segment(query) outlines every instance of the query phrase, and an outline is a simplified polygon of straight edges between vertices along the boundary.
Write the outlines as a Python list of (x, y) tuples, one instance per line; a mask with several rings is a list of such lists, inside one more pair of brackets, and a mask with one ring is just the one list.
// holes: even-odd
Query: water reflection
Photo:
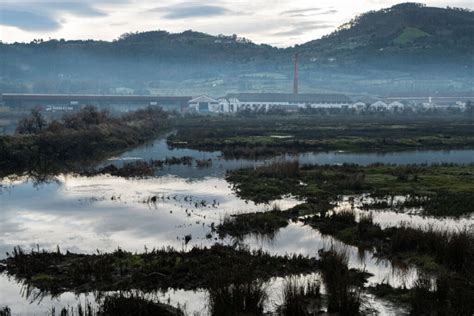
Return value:
[[(119, 246), (124, 249), (142, 251), (144, 246), (155, 247), (170, 245), (178, 249), (185, 248), (184, 236), (191, 234), (192, 238), (187, 247), (195, 245), (208, 246), (215, 242), (215, 237), (209, 238), (210, 224), (219, 223), (226, 214), (267, 210), (273, 207), (260, 205), (238, 199), (233, 193), (224, 179), (211, 177), (200, 180), (192, 180), (171, 176), (143, 179), (126, 179), (108, 176), (86, 177), (65, 175), (57, 177), (57, 181), (37, 187), (31, 182), (16, 183), (0, 196), (2, 206), (0, 250), (4, 253), (17, 245), (34, 247), (37, 242), (44, 248), (54, 249), (57, 245), (75, 252), (93, 252), (97, 249), (114, 250)], [(328, 249), (333, 245), (344, 245), (330, 236), (323, 236), (316, 230), (298, 223), (290, 223), (287, 227), (279, 230), (273, 238), (262, 238), (258, 236), (246, 236), (242, 242), (254, 249), (262, 249), (274, 254), (284, 254), (297, 253), (316, 257), (319, 249)], [(349, 267), (367, 270), (374, 275), (369, 279), (371, 284), (387, 283), (397, 287), (410, 286), (417, 277), (417, 269), (374, 257), (372, 251), (349, 247)], [(283, 209), (297, 205), (299, 201), (290, 198), (275, 202)], [(349, 198), (342, 201), (340, 207), (354, 207)], [(394, 219), (401, 215), (394, 213)], [(153, 202), (150, 197), (158, 197)], [(223, 243), (233, 243), (230, 239)]]
[[(284, 294), (285, 286), (290, 282), (296, 282), (302, 284), (309, 282), (317, 282), (321, 279), (318, 273), (307, 275), (295, 275), (284, 277), (275, 277), (264, 283), (258, 281), (248, 284), (238, 284), (224, 285), (208, 290), (203, 289), (195, 290), (179, 290), (155, 291), (144, 293), (138, 290), (115, 292), (73, 293), (67, 292), (54, 297), (40, 293), (37, 289), (25, 290), (25, 285), (18, 283), (4, 274), (0, 274), (0, 282), (2, 305), (11, 307), (13, 315), (50, 315), (53, 308), (58, 312), (64, 308), (68, 309), (75, 308), (79, 305), (92, 307), (96, 311), (105, 297), (120, 295), (127, 297), (134, 296), (145, 300), (167, 304), (183, 310), (188, 315), (210, 315), (212, 310), (217, 311), (219, 307), (232, 303), (235, 310), (240, 311), (248, 304), (258, 310), (263, 309), (263, 313), (275, 313), (284, 302)], [(399, 315), (408, 314), (405, 309), (387, 301), (376, 299), (371, 295), (363, 293), (361, 299), (363, 303), (364, 314), (391, 315)], [(322, 283), (320, 293), (324, 296), (327, 292), (325, 286)], [(323, 311), (326, 306), (322, 306)], [(374, 310), (378, 312), (369, 312)]]
[(301, 223), (295, 223), (291, 222), (287, 227), (280, 229), (273, 239), (269, 242), (264, 238), (257, 235), (248, 235), (243, 239), (243, 243), (250, 246), (253, 249), (262, 249), (272, 254), (279, 255), (298, 253), (313, 257), (318, 255), (318, 250), (322, 249), (327, 251), (334, 247), (347, 249), (349, 267), (366, 271), (373, 275), (369, 279), (370, 284), (386, 283), (396, 287), (411, 287), (418, 276), (417, 268), (399, 262), (378, 258), (375, 256), (373, 251), (367, 250), (362, 250), (356, 247), (347, 245), (330, 236), (323, 235), (318, 231)]
[(437, 150), (431, 150), (379, 153), (322, 152), (313, 152), (297, 154), (288, 154), (266, 159), (257, 160), (243, 159), (223, 159), (220, 151), (209, 152), (183, 148), (169, 148), (166, 142), (166, 136), (149, 144), (137, 148), (127, 152), (119, 156), (111, 158), (101, 164), (102, 166), (112, 163), (119, 166), (126, 162), (139, 159), (148, 160), (152, 159), (157, 160), (164, 160), (171, 157), (184, 157), (188, 156), (201, 160), (212, 160), (212, 165), (207, 168), (190, 167), (182, 165), (178, 165), (168, 166), (157, 172), (157, 175), (175, 175), (188, 178), (200, 178), (212, 176), (222, 177), (227, 170), (233, 170), (245, 167), (253, 167), (281, 159), (292, 160), (298, 159), (301, 164), (336, 164), (351, 163), (365, 165), (374, 163), (403, 164), (441, 163), (446, 162), (465, 164), (474, 162), (474, 150), (451, 150), (447, 151)]
[[(226, 215), (270, 210), (275, 203), (283, 210), (292, 207), (301, 202), (290, 197), (263, 206), (237, 198), (224, 178), (225, 170), (258, 165), (269, 161), (235, 160), (223, 160), (219, 152), (203, 152), (186, 149), (169, 149), (164, 138), (149, 145), (138, 148), (106, 161), (101, 165), (112, 164), (120, 165), (127, 161), (145, 159), (163, 160), (169, 157), (191, 156), (195, 159), (212, 160), (212, 165), (205, 168), (183, 165), (166, 166), (157, 171), (156, 177), (141, 179), (129, 179), (107, 176), (83, 177), (69, 174), (37, 176), (38, 181), (27, 177), (3, 179), (0, 189), (0, 259), (15, 246), (35, 247), (38, 242), (44, 249), (53, 249), (60, 245), (61, 249), (79, 252), (111, 251), (119, 247), (132, 251), (143, 251), (145, 245), (150, 248), (168, 246), (183, 250), (195, 246), (210, 246), (216, 242), (216, 236), (209, 234), (212, 223), (217, 225)], [(301, 163), (333, 164), (338, 163), (352, 163), (367, 164), (377, 162), (405, 164), (444, 162), (473, 163), (474, 150), (455, 151), (416, 151), (384, 154), (326, 153), (306, 153), (297, 156)], [(336, 240), (300, 223), (291, 223), (269, 239), (258, 236), (246, 236), (242, 242), (253, 249), (262, 249), (274, 254), (286, 254), (295, 253), (317, 257), (318, 250), (342, 244)], [(395, 286), (410, 286), (417, 277), (417, 269), (374, 257), (373, 252), (348, 246), (349, 267), (363, 269), (373, 274), (369, 280), (371, 284), (385, 282)], [(14, 312), (22, 315), (51, 313), (51, 306), (77, 306), (77, 302), (95, 302), (94, 295), (65, 293), (56, 298), (45, 296), (31, 304), (20, 295), (22, 288), (16, 282), (0, 275), (1, 303), (10, 306)], [(399, 225), (403, 220), (416, 224), (430, 223), (455, 229), (459, 225), (472, 224), (473, 218), (454, 220), (439, 219), (389, 211), (374, 213), (374, 221), (384, 226)], [(205, 290), (199, 291), (170, 290), (164, 293), (155, 294), (161, 300), (169, 300), (172, 305), (186, 305), (186, 311), (207, 314), (209, 293)], [(281, 302), (281, 294), (285, 278), (274, 278), (266, 285), (268, 300), (264, 310), (274, 310), (277, 302)], [(383, 314), (396, 314), (392, 305), (364, 294), (374, 307)], [(364, 212), (356, 198), (350, 201), (348, 196), (340, 202), (336, 211), (351, 208), (358, 212)], [(219, 242), (231, 244), (233, 240), (225, 239)], [(291, 155), (285, 155), (284, 159), (296, 159)], [(185, 236), (192, 237), (186, 245)], [(28, 296), (35, 297), (34, 291)]]
[[(213, 223), (217, 224), (227, 214), (251, 211), (264, 211), (271, 207), (241, 200), (236, 197), (225, 180), (218, 178), (208, 178), (196, 181), (170, 176), (146, 179), (127, 179), (105, 176), (89, 177), (61, 176), (56, 183), (45, 184), (38, 188), (28, 181), (14, 186), (0, 195), (0, 203), (2, 207), (0, 227), (1, 234), (0, 243), (1, 256), (16, 245), (29, 247), (37, 243), (47, 249), (53, 249), (59, 244), (61, 248), (77, 252), (93, 252), (97, 249), (106, 250), (113, 250), (119, 247), (129, 250), (142, 251), (144, 246), (153, 247), (172, 246), (180, 250), (184, 245), (184, 236), (191, 234), (192, 238), (187, 246), (211, 246), (215, 241), (206, 237), (210, 230), (209, 226)], [(299, 203), (296, 199), (288, 198), (274, 202), (282, 208), (289, 208)], [(151, 202), (151, 197), (157, 197), (155, 201)]]
[[(394, 196), (383, 198), (373, 198), (366, 194), (355, 196), (343, 196), (333, 211), (337, 212), (352, 211), (356, 216), (356, 221), (362, 215), (372, 213), (374, 223), (378, 224), (383, 228), (403, 225), (411, 227), (424, 229), (429, 228), (433, 228), (437, 230), (450, 231), (456, 231), (471, 227), (474, 223), (474, 213), (459, 218), (447, 217), (435, 217), (423, 215), (420, 209), (415, 208), (401, 209), (391, 206), (402, 202), (407, 198), (404, 196)], [(377, 209), (369, 207), (364, 207), (364, 203), (384, 202), (388, 201), (386, 209)]]

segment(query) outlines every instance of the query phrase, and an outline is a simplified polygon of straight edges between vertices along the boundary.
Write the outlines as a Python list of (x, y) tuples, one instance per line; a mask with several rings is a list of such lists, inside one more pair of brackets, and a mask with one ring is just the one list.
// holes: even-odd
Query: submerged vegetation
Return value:
[(473, 124), (469, 119), (447, 119), (442, 117), (412, 118), (405, 115), (373, 118), (342, 115), (334, 116), (305, 115), (283, 116), (271, 116), (241, 117), (197, 117), (180, 120), (175, 123), (178, 130), (178, 134), (170, 136), (168, 143), (174, 147), (213, 151), (221, 150), (225, 158), (259, 158), (278, 155), (286, 153), (295, 153), (321, 151), (334, 151), (338, 150), (358, 152), (365, 151), (392, 151), (422, 149), (474, 148), (474, 138), (472, 134)]

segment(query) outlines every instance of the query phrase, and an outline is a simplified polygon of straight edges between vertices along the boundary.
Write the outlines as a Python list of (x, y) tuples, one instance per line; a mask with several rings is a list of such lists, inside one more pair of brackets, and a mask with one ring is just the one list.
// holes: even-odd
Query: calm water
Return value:
[(196, 159), (212, 159), (212, 167), (200, 169), (196, 167), (190, 168), (186, 166), (169, 166), (158, 172), (157, 175), (175, 175), (186, 178), (222, 177), (227, 170), (232, 170), (244, 167), (253, 167), (281, 159), (292, 160), (298, 159), (301, 164), (334, 164), (353, 163), (362, 165), (366, 165), (379, 162), (384, 163), (403, 164), (440, 163), (447, 162), (463, 164), (474, 163), (474, 150), (431, 151), (410, 151), (390, 153), (363, 153), (329, 152), (305, 153), (297, 155), (283, 155), (278, 157), (260, 160), (236, 159), (223, 159), (220, 151), (212, 152), (208, 152), (189, 149), (172, 149), (168, 148), (165, 138), (161, 138), (152, 143), (127, 152), (117, 157), (113, 157), (102, 163), (102, 165), (111, 164), (121, 165), (125, 162), (143, 159), (148, 160), (152, 159), (159, 160), (163, 160), (170, 157), (179, 157), (190, 156)]
[[(290, 197), (264, 205), (257, 205), (252, 202), (239, 199), (232, 191), (224, 176), (226, 170), (261, 164), (267, 161), (235, 160), (221, 160), (219, 152), (203, 152), (185, 149), (169, 150), (164, 139), (159, 139), (151, 145), (138, 148), (104, 162), (120, 164), (126, 161), (138, 159), (164, 159), (168, 157), (192, 156), (197, 159), (213, 159), (212, 167), (200, 169), (195, 166), (167, 166), (154, 177), (143, 179), (129, 179), (107, 176), (85, 177), (70, 175), (60, 175), (51, 183), (37, 184), (27, 179), (19, 179), (13, 182), (3, 181), (0, 190), (0, 258), (17, 245), (29, 248), (39, 244), (42, 248), (55, 249), (58, 244), (62, 250), (89, 253), (97, 250), (110, 251), (119, 247), (134, 251), (143, 251), (144, 247), (152, 248), (170, 245), (178, 249), (188, 249), (193, 246), (209, 246), (216, 242), (231, 244), (232, 240), (219, 240), (215, 237), (206, 238), (212, 223), (218, 224), (226, 215), (268, 210), (275, 204), (284, 210), (301, 202)], [(328, 153), (302, 154), (297, 157), (301, 163), (317, 163), (321, 164), (350, 163), (367, 164), (377, 162), (405, 164), (410, 163), (438, 163), (445, 162), (474, 163), (474, 150), (461, 151), (418, 151), (383, 154)], [(291, 223), (271, 240), (254, 236), (244, 238), (243, 243), (254, 249), (261, 248), (275, 254), (299, 253), (316, 257), (318, 249), (344, 245), (306, 226)], [(3, 275), (0, 279), (0, 305), (9, 305), (14, 313), (47, 315), (53, 305), (59, 306), (76, 305), (78, 301), (84, 302), (86, 297), (65, 293), (57, 299), (46, 297), (41, 301), (31, 302), (21, 295), (21, 286)], [(351, 267), (362, 268), (375, 275), (368, 280), (372, 283), (387, 282), (395, 286), (410, 286), (417, 273), (415, 269), (408, 267), (394, 267), (389, 261), (376, 259), (370, 251), (361, 252), (353, 247), (344, 247), (349, 254)], [(452, 229), (474, 224), (472, 217), (456, 220), (446, 220), (393, 212), (374, 212), (376, 221), (384, 226), (397, 225), (404, 221), (414, 225), (434, 224)], [(157, 294), (157, 299), (168, 300), (174, 304), (185, 304), (189, 312), (199, 312), (206, 314), (206, 291), (171, 291)], [(401, 309), (396, 309), (388, 303), (367, 296), (366, 300), (375, 308), (387, 315), (400, 313)], [(271, 300), (275, 301), (281, 293), (282, 278), (269, 281), (268, 287), (272, 289)], [(335, 210), (350, 208), (358, 212), (360, 205), (357, 196), (353, 204), (346, 197)], [(185, 246), (184, 236), (191, 234), (192, 240)], [(152, 196), (158, 197), (156, 204), (149, 201)], [(86, 298), (93, 303), (93, 294)], [(270, 311), (274, 303), (268, 303)], [(285, 156), (286, 160), (296, 156)]]

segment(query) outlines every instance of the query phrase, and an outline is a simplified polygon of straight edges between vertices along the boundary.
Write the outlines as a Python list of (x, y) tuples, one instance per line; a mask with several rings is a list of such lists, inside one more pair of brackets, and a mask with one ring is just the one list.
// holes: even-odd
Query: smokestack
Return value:
[(293, 92), (294, 94), (298, 94), (298, 54), (297, 52), (294, 56), (294, 73), (293, 88)]

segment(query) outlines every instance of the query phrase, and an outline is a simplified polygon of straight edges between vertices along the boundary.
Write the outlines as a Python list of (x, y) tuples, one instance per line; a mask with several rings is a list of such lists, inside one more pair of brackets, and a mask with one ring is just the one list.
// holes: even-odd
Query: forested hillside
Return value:
[(339, 27), (335, 32), (319, 40), (312, 41), (298, 47), (297, 50), (304, 52), (308, 57), (330, 57), (339, 59), (340, 63), (373, 62), (373, 60), (390, 60), (400, 62), (394, 66), (403, 69), (403, 65), (409, 65), (442, 61), (447, 64), (455, 62), (472, 67), (474, 42), (474, 13), (468, 10), (458, 9), (446, 9), (430, 7), (415, 3), (404, 3), (384, 10), (368, 12)]
[(367, 13), (357, 17), (331, 34), (320, 39), (285, 49), (280, 49), (266, 45), (258, 45), (248, 40), (235, 36), (216, 36), (190, 31), (175, 34), (164, 31), (125, 34), (113, 41), (93, 41), (37, 40), (30, 43), (0, 44), (0, 92), (76, 93), (195, 94), (207, 93), (213, 95), (242, 91), (291, 91), (292, 57), (296, 52), (300, 54), (301, 91), (310, 92), (336, 91), (340, 92), (377, 93), (425, 91), (429, 93), (459, 92), (472, 91), (474, 64), (474, 13), (468, 10), (435, 8), (412, 3), (406, 3), (382, 10)]

